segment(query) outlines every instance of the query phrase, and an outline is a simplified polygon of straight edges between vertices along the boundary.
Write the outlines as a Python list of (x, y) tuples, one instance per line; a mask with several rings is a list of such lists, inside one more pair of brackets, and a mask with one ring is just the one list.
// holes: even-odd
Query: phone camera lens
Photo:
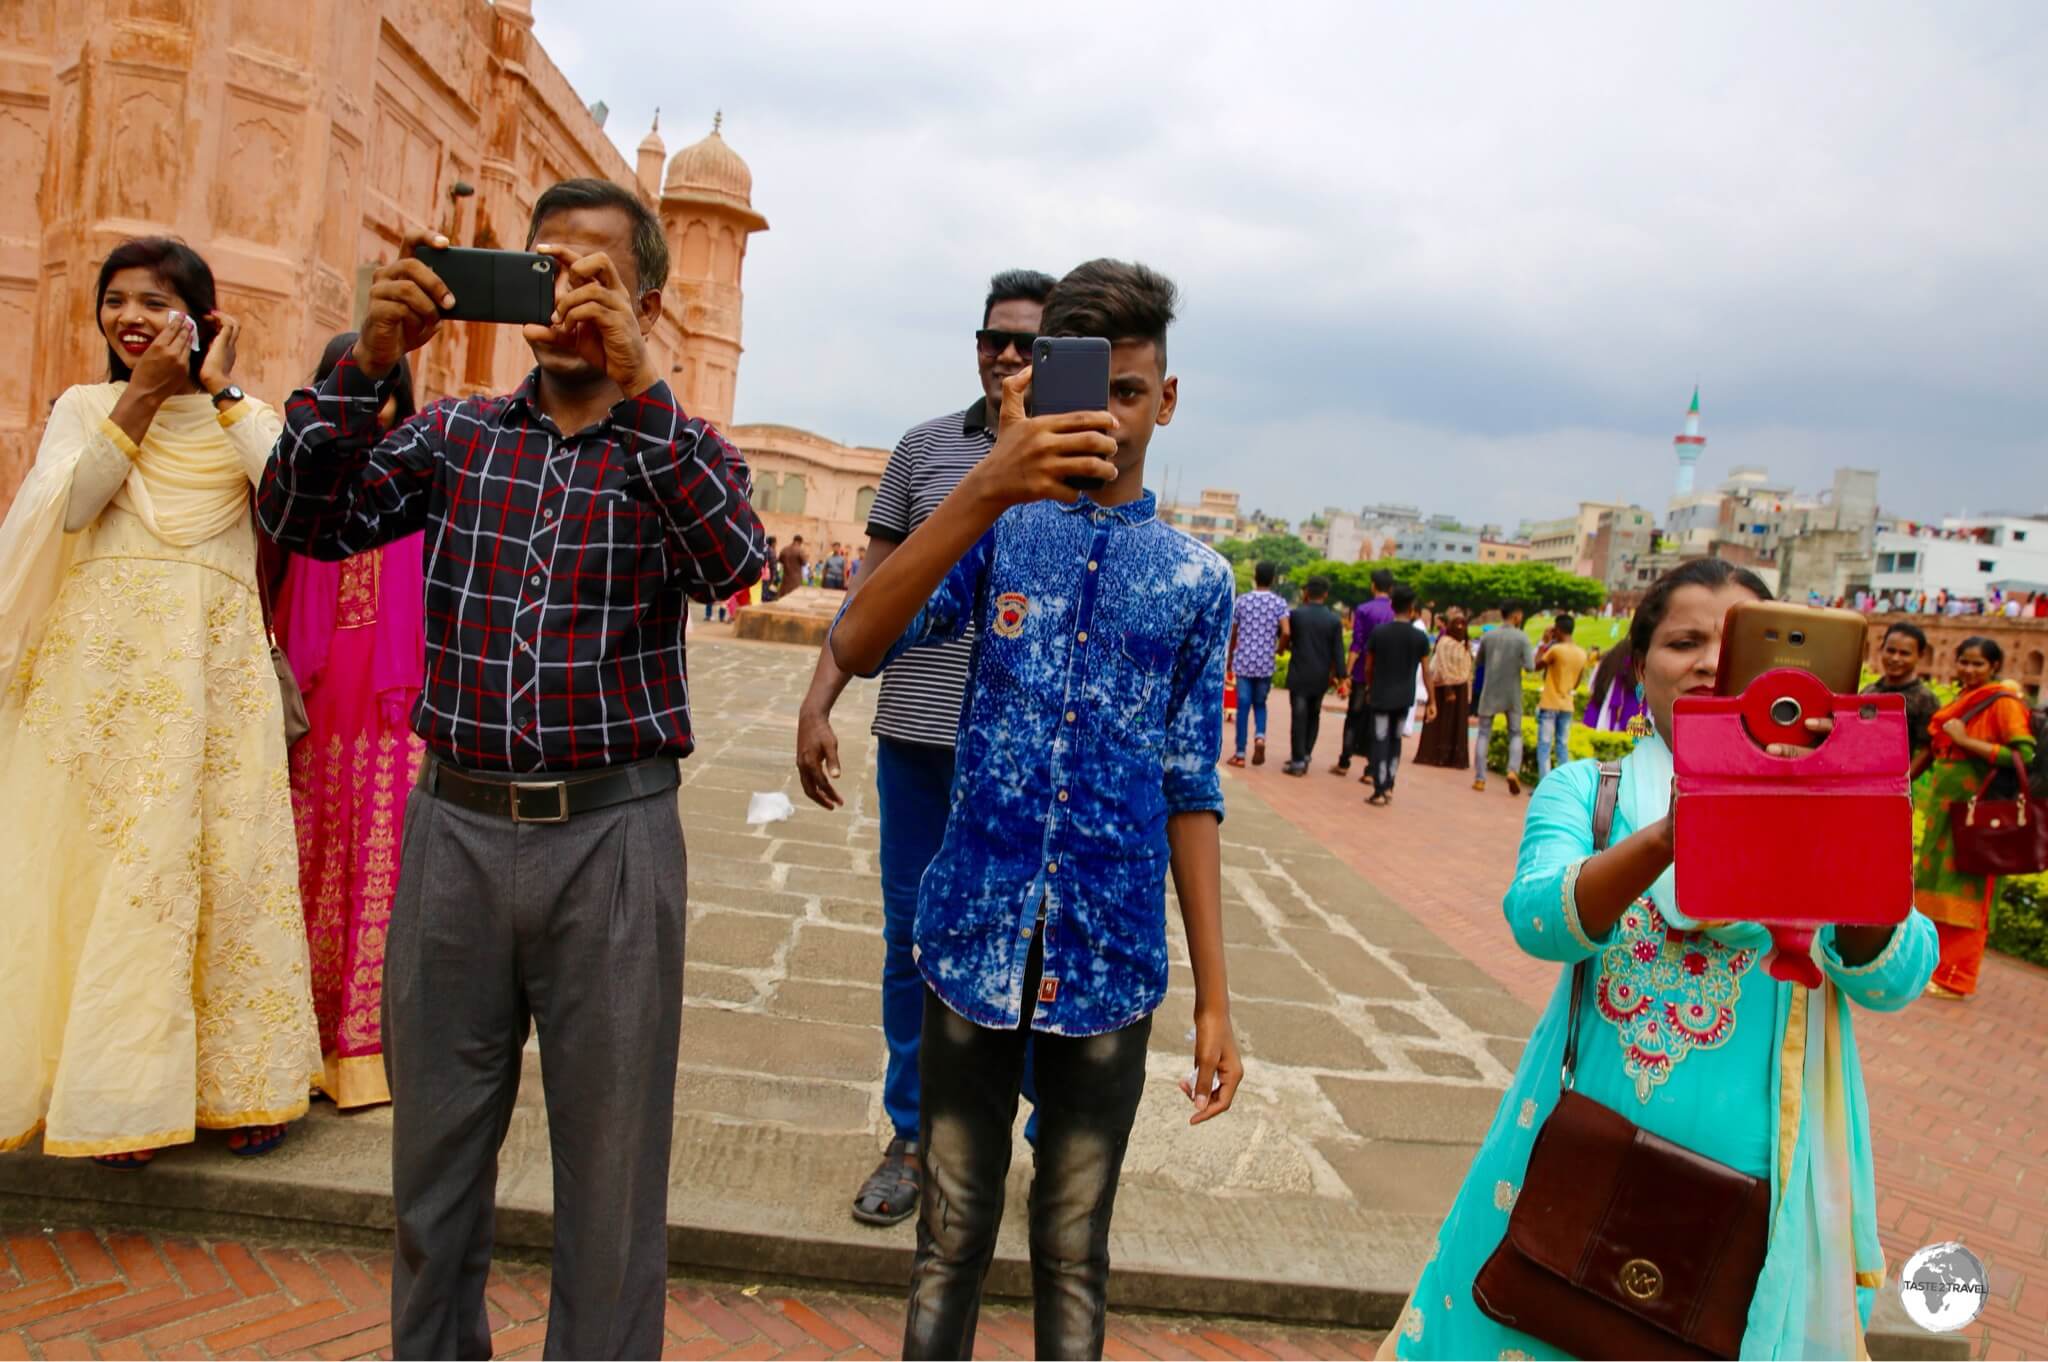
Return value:
[(1781, 726), (1789, 726), (1795, 724), (1800, 718), (1803, 711), (1798, 701), (1789, 697), (1781, 697), (1772, 703), (1769, 712), (1772, 721)]
[(534, 272), (543, 274), (551, 272), (553, 262), (545, 257), (543, 257), (534, 261), (532, 265)]
[(1794, 630), (1790, 633), (1789, 638), (1790, 643), (1794, 646), (1803, 646), (1805, 639), (1803, 631)]

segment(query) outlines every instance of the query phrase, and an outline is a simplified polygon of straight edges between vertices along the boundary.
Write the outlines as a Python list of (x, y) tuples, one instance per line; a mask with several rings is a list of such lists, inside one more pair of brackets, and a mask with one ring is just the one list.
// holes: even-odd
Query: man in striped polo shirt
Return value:
[[(883, 1102), (894, 1132), (881, 1162), (854, 1199), (853, 1216), (862, 1223), (893, 1226), (916, 1212), (923, 1176), (919, 1145), (919, 1048), (926, 990), (911, 951), (919, 885), (940, 844), (949, 813), (957, 735), (974, 641), (973, 631), (954, 641), (911, 650), (884, 673), (874, 725), (886, 950), (882, 987), (882, 1017), (888, 1053)], [(975, 340), (982, 394), (970, 407), (916, 425), (898, 442), (881, 479), (866, 526), (870, 539), (855, 590), (937, 508), (994, 444), (1004, 380), (1029, 366), (1031, 345), (1055, 279), (1035, 270), (1009, 270), (993, 277)], [(841, 775), (830, 710), (850, 679), (825, 647), (799, 714), (797, 761), (805, 794), (828, 811), (844, 802), (832, 782)]]

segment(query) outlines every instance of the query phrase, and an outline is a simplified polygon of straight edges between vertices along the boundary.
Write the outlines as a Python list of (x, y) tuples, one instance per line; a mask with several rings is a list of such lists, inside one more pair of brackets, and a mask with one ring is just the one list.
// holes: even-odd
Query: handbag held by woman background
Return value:
[(1967, 800), (1953, 802), (1949, 808), (1956, 868), (1967, 874), (1993, 876), (2040, 873), (2048, 868), (2048, 806), (2031, 799), (2027, 770), (2017, 751), (2012, 754), (2012, 765), (2018, 776), (2013, 799), (1987, 799), (1993, 783), (2004, 772), (1995, 767), (1977, 793)]

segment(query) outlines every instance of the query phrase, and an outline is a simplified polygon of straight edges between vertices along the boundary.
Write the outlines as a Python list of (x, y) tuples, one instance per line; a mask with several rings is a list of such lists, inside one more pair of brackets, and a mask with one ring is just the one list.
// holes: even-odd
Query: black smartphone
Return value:
[(420, 246), (415, 256), (439, 277), (456, 299), (456, 306), (443, 314), (451, 319), (489, 323), (549, 325), (554, 309), (557, 262), (549, 256), (533, 253), (464, 248)]
[[(1033, 374), (1031, 404), (1033, 416), (1076, 411), (1108, 411), (1111, 351), (1109, 340), (1098, 337), (1040, 337), (1032, 345)], [(1099, 490), (1106, 484), (1101, 478), (1070, 478), (1069, 485), (1082, 492)]]

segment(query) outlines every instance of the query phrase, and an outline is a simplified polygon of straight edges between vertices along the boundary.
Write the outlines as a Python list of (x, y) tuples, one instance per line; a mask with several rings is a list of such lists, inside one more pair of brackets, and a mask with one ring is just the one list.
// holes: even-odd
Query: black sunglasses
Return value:
[(984, 356), (990, 358), (998, 357), (1008, 348), (1014, 346), (1020, 358), (1030, 358), (1032, 343), (1037, 339), (1036, 333), (983, 328), (974, 332), (978, 350)]

